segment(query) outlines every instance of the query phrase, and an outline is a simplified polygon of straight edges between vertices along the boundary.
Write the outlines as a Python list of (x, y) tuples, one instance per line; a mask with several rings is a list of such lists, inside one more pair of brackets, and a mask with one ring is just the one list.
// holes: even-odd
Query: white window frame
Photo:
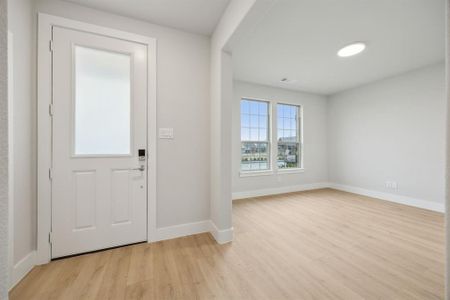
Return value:
[[(273, 119), (272, 117), (273, 113), (273, 104), (271, 100), (259, 98), (251, 97), (241, 97), (239, 103), (239, 135), (240, 137), (239, 142), (240, 152), (239, 150), (240, 156), (239, 154), (240, 159), (239, 163), (240, 177), (245, 177), (262, 176), (273, 175), (273, 153), (272, 148), (273, 140), (273, 127), (272, 129)], [(241, 132), (242, 126), (241, 119), (242, 113), (240, 109), (241, 108), (241, 104), (243, 100), (263, 102), (267, 103), (268, 107), (268, 126), (267, 131), (268, 139), (267, 139), (269, 155), (269, 162), (268, 160), (269, 168), (266, 170), (253, 170), (243, 171), (241, 168), (242, 156), (241, 149), (242, 145)], [(258, 143), (259, 141), (249, 141), (244, 142), (253, 142)]]
[(276, 159), (275, 157), (277, 163), (276, 168), (278, 173), (282, 174), (295, 173), (299, 173), (304, 172), (304, 155), (303, 132), (303, 107), (301, 104), (282, 101), (277, 101), (275, 106), (282, 105), (294, 106), (298, 107), (297, 126), (297, 139), (299, 155), (298, 160), (299, 158), (299, 166), (295, 168), (278, 168), (278, 109), (276, 109), (276, 118), (274, 118), (276, 124), (273, 126), (277, 129), (275, 133), (276, 147), (276, 151), (274, 151), (276, 154)]
[[(305, 171), (304, 166), (304, 136), (303, 115), (304, 109), (302, 104), (285, 101), (273, 100), (261, 98), (241, 96), (239, 102), (239, 154), (239, 177), (245, 177), (266, 176), (298, 173), (302, 173)], [(269, 163), (270, 168), (267, 170), (243, 171), (241, 169), (241, 142), (242, 144), (241, 135), (241, 113), (240, 109), (242, 100), (250, 100), (266, 102), (269, 104), (269, 126), (268, 124), (270, 162)], [(277, 105), (279, 104), (297, 106), (299, 110), (297, 123), (299, 151), (299, 167), (293, 168), (278, 168), (277, 157), (278, 159), (278, 114)]]

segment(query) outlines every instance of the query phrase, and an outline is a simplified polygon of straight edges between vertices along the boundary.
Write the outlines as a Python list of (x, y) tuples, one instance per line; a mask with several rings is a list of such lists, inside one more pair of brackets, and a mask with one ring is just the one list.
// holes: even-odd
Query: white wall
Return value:
[(210, 172), (211, 180), (211, 204), (210, 209), (211, 221), (216, 228), (211, 232), (219, 243), (227, 242), (232, 240), (232, 191), (230, 162), (232, 158), (231, 154), (232, 140), (231, 124), (232, 118), (232, 72), (232, 54), (230, 50), (239, 40), (247, 38), (254, 28), (265, 16), (269, 10), (278, 0), (231, 0), (220, 20), (211, 39), (211, 148), (211, 168)]
[(210, 95), (211, 107), (210, 112), (211, 120), (210, 124), (211, 130), (210, 158), (211, 166), (209, 175), (211, 179), (210, 204), (210, 215), (214, 228), (212, 234), (219, 243), (231, 242), (233, 233), (232, 224), (231, 181), (231, 168), (230, 164), (231, 156), (230, 152), (231, 148), (231, 110), (232, 88), (232, 62), (230, 53), (225, 52), (224, 48), (250, 10), (255, 8), (256, 0), (232, 0), (220, 20), (211, 38), (211, 50)]
[(37, 11), (63, 17), (153, 37), (157, 39), (157, 105), (158, 127), (174, 127), (174, 140), (158, 140), (157, 191), (157, 224), (158, 228), (198, 221), (209, 220), (210, 183), (209, 176), (210, 165), (209, 156), (210, 138), (209, 129), (209, 116), (210, 110), (209, 93), (210, 41), (208, 37), (192, 34), (91, 9), (65, 2), (52, 0), (37, 0)]
[[(283, 190), (283, 188), (296, 187), (313, 184), (327, 182), (328, 177), (327, 164), (327, 140), (326, 135), (327, 125), (327, 99), (323, 96), (293, 91), (238, 81), (234, 81), (233, 114), (232, 128), (233, 132), (232, 145), (232, 189), (235, 196), (244, 192), (250, 194), (259, 190)], [(301, 105), (303, 110), (304, 172), (300, 173), (284, 174), (277, 173), (275, 168), (273, 175), (268, 175), (252, 177), (240, 177), (240, 101), (242, 97), (252, 97), (274, 101), (277, 101)], [(273, 151), (276, 151), (276, 145), (273, 145)]]
[(13, 33), (14, 55), (13, 67), (14, 71), (13, 103), (14, 118), (13, 122), (14, 140), (14, 219), (14, 263), (19, 262), (36, 248), (36, 142), (36, 128), (34, 71), (35, 67), (33, 59), (34, 44), (33, 40), (35, 27), (33, 23), (33, 6), (31, 0), (8, 0), (8, 28)]
[[(329, 178), (331, 182), (369, 190), (407, 196), (417, 199), (444, 204), (445, 180), (446, 103), (445, 74), (444, 62), (395, 77), (376, 82), (334, 95), (329, 98), (328, 112)], [(386, 189), (385, 181), (394, 181), (398, 183), (398, 189)]]

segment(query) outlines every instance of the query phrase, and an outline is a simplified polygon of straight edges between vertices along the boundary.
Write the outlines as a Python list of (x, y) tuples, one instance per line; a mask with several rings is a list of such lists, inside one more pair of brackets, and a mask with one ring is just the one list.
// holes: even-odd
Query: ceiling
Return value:
[[(384, 78), (443, 61), (445, 56), (445, 0), (279, 0), (253, 31), (233, 47), (233, 64), (236, 79), (251, 82), (309, 92), (328, 95)], [(350, 58), (340, 58), (336, 54), (340, 48), (355, 41), (363, 41), (368, 44), (365, 52)], [(289, 83), (279, 83), (283, 77), (294, 81)]]
[(66, 1), (124, 16), (138, 19), (152, 23), (174, 28), (194, 33), (206, 35), (211, 35), (227, 6), (230, 0), (64, 0)]

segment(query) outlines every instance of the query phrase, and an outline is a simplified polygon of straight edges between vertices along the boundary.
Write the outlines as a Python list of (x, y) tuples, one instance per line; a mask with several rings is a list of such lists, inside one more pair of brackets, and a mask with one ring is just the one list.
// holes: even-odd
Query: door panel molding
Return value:
[(52, 139), (51, 127), (52, 123), (51, 113), (52, 95), (52, 51), (58, 51), (53, 47), (52, 38), (52, 27), (61, 27), (104, 36), (142, 44), (147, 47), (147, 148), (148, 153), (146, 171), (147, 169), (147, 242), (156, 241), (156, 203), (157, 199), (156, 180), (156, 159), (157, 155), (156, 148), (156, 131), (157, 127), (156, 110), (156, 58), (156, 48), (157, 42), (155, 38), (148, 37), (64, 18), (40, 13), (38, 17), (38, 135), (38, 179), (37, 226), (37, 264), (45, 264), (51, 260), (51, 246), (49, 240), (49, 235), (51, 231), (51, 189), (52, 147), (51, 143)]

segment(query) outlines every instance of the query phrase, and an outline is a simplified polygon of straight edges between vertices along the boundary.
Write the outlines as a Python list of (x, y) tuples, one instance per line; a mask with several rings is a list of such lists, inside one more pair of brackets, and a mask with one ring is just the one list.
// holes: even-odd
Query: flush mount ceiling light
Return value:
[(366, 49), (366, 44), (362, 42), (356, 42), (351, 44), (350, 44), (340, 49), (337, 54), (340, 57), (348, 57), (356, 55), (362, 52)]

